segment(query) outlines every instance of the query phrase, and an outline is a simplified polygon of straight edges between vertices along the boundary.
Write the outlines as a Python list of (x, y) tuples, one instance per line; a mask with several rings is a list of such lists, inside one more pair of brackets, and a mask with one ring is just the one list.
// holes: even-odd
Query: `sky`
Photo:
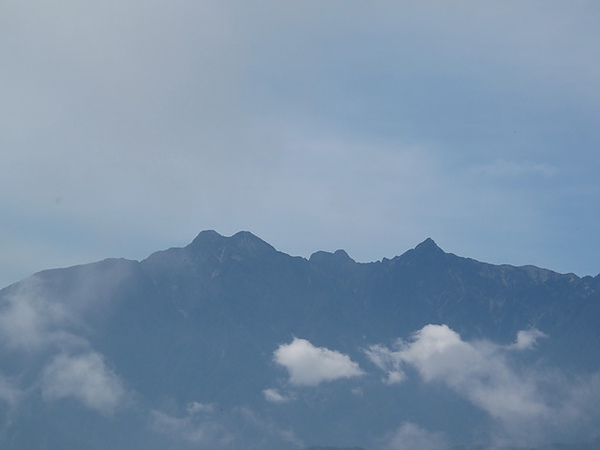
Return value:
[(285, 253), (307, 257), (315, 251), (344, 249), (357, 261), (366, 262), (399, 255), (430, 236), (446, 251), (496, 264), (533, 265), (582, 276), (600, 274), (598, 224), (600, 220), (600, 5), (594, 1), (404, 1), (306, 0), (302, 2), (207, 0), (101, 0), (76, 1), (4, 0), (0, 6), (0, 246), (0, 285), (5, 286), (40, 270), (118, 257), (141, 260), (156, 250), (187, 245), (202, 230), (213, 229), (226, 236), (247, 229)]

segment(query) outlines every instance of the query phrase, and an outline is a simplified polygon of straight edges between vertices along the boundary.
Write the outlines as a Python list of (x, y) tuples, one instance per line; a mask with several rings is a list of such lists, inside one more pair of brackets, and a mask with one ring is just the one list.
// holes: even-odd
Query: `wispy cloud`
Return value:
[(3, 308), (0, 314), (0, 338), (5, 347), (11, 350), (20, 350), (33, 351), (74, 340), (74, 336), (70, 335), (64, 331), (64, 327), (73, 320), (71, 312), (62, 303), (48, 301), (43, 294), (41, 284), (34, 276), (16, 286), (16, 291), (9, 294), (4, 300)]
[[(184, 412), (180, 414), (158, 410), (151, 411), (149, 425), (151, 430), (169, 438), (175, 446), (179, 443), (192, 444), (193, 448), (208, 449), (240, 448), (258, 450), (265, 448), (299, 448), (303, 447), (302, 443), (291, 429), (283, 429), (276, 425), (270, 418), (262, 416), (252, 409), (246, 406), (236, 406), (227, 410), (217, 404), (205, 405), (195, 402), (191, 402)], [(201, 404), (200, 408), (194, 407)]]
[[(238, 407), (233, 410), (242, 419), (244, 424), (251, 427), (257, 435), (250, 439), (244, 442), (244, 447), (259, 450), (265, 447), (266, 441), (276, 442), (277, 448), (304, 448), (305, 446), (302, 441), (291, 428), (282, 429), (274, 423), (271, 419), (263, 417), (248, 407)], [(257, 442), (251, 444), (253, 440)]]
[(40, 362), (40, 370), (33, 379), (19, 379), (13, 383), (0, 373), (0, 395), (9, 401), (14, 401), (39, 388), (43, 398), (48, 402), (70, 397), (86, 406), (103, 414), (110, 414), (127, 403), (128, 395), (121, 378), (107, 364), (103, 355), (93, 349), (87, 338), (80, 332), (85, 329), (85, 313), (89, 310), (103, 306), (101, 301), (95, 302), (109, 287), (110, 283), (100, 283), (96, 267), (81, 268), (81, 277), (72, 285), (73, 291), (57, 299), (39, 277), (31, 277), (15, 286), (0, 301), (0, 342), (5, 352), (17, 355), (26, 354)]
[(59, 354), (43, 370), (40, 385), (43, 397), (48, 400), (55, 400), (72, 396), (86, 406), (105, 414), (110, 414), (125, 401), (126, 392), (120, 380), (107, 366), (102, 356), (96, 352), (90, 352), (78, 355)]
[(23, 393), (16, 383), (11, 379), (0, 373), (0, 399), (9, 404), (9, 405), (13, 405), (17, 403), (20, 397)]
[(263, 390), (263, 394), (265, 398), (268, 402), (281, 404), (282, 403), (287, 403), (294, 400), (294, 396), (289, 394), (285, 394), (274, 388), (271, 388)]
[(399, 428), (388, 434), (383, 440), (383, 450), (447, 450), (448, 446), (442, 434), (438, 433), (430, 432), (410, 422), (405, 422)]
[(359, 376), (364, 373), (357, 363), (351, 360), (349, 356), (330, 349), (315, 346), (305, 339), (294, 338), (290, 344), (281, 344), (274, 353), (274, 361), (287, 369), (289, 376), (289, 382), (296, 386), (316, 386), (323, 382)]
[(150, 426), (154, 431), (165, 434), (173, 438), (194, 444), (197, 448), (206, 449), (223, 448), (233, 441), (233, 436), (220, 424), (209, 416), (203, 415), (198, 415), (194, 411), (182, 417), (174, 416), (161, 411), (156, 410), (151, 412), (151, 421)]

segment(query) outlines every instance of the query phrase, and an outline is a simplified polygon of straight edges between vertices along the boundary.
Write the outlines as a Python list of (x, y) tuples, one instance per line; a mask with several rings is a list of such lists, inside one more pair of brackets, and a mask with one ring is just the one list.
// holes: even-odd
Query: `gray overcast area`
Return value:
[(40, 270), (114, 257), (142, 259), (155, 250), (187, 244), (204, 228), (228, 235), (247, 229), (288, 254), (306, 256), (317, 250), (346, 249), (354, 259), (366, 262), (400, 254), (430, 236), (445, 250), (491, 263), (532, 264), (563, 272), (592, 275), (600, 273), (600, 125), (600, 4), (596, 1), (301, 1), (98, 0), (74, 1), (4, 0), (0, 6), (0, 200), (1, 286)]

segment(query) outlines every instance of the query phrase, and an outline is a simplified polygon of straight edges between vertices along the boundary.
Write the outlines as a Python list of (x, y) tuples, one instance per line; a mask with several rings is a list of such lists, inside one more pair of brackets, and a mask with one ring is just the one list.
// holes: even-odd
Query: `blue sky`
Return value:
[(188, 244), (203, 228), (229, 235), (247, 229), (288, 254), (308, 256), (314, 251), (344, 248), (356, 260), (366, 262), (400, 254), (430, 236), (445, 250), (491, 263), (530, 264), (585, 276), (600, 274), (600, 176), (600, 5), (594, 1), (316, 1), (290, 2), (270, 1), (112, 0), (50, 3), (34, 0), (6, 0), (0, 6), (0, 48), (4, 59), (0, 69), (0, 244), (0, 284), (6, 285), (37, 271), (114, 257), (142, 259), (155, 250)]

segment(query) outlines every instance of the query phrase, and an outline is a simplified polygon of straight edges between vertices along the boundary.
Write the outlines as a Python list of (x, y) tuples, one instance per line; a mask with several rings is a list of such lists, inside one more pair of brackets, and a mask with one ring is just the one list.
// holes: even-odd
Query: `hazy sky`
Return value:
[(430, 236), (445, 250), (491, 263), (529, 264), (581, 275), (600, 274), (600, 26), (600, 4), (596, 1), (403, 1), (307, 0), (303, 1), (101, 0), (72, 1), (6, 0), (0, 4), (0, 243), (0, 285), (9, 284), (39, 270), (115, 257), (142, 259), (155, 250), (188, 244), (203, 228), (229, 235), (247, 229), (288, 254), (307, 256), (317, 250), (346, 249), (354, 259), (366, 262), (400, 254)]

